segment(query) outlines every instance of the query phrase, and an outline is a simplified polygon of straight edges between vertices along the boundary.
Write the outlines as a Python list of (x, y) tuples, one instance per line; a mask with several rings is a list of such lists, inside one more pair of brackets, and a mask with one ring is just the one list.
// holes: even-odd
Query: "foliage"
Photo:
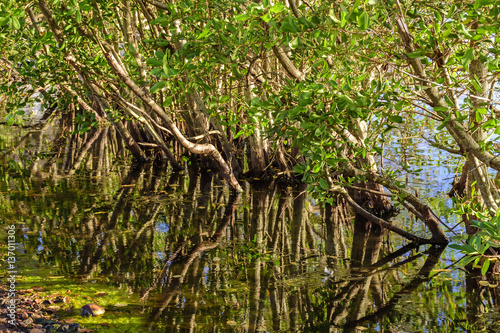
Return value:
[(479, 221), (474, 220), (471, 224), (479, 230), (475, 235), (468, 237), (466, 244), (449, 244), (450, 247), (461, 251), (467, 255), (461, 260), (461, 264), (465, 266), (473, 262), (471, 267), (475, 267), (481, 263), (481, 271), (482, 275), (485, 275), (491, 263), (496, 263), (499, 259), (495, 256), (488, 255), (487, 250), (491, 248), (498, 248), (500, 245), (500, 215), (498, 214), (494, 217), (481, 215), (479, 216), (485, 220)]
[(55, 88), (63, 116), (71, 125), (67, 130), (74, 135), (94, 133), (100, 123), (112, 124), (134, 156), (140, 160), (159, 155), (177, 169), (185, 153), (211, 167), (215, 166), (234, 190), (243, 190), (237, 180), (246, 171), (252, 177), (300, 174), (314, 197), (332, 204), (337, 195), (350, 196), (343, 187), (369, 183), (389, 189), (395, 202), (405, 202), (431, 230), (433, 242), (447, 243), (439, 220), (402, 180), (408, 171), (407, 165), (380, 168), (376, 161), (384, 160), (387, 141), (405, 126), (418, 120), (430, 119), (423, 132), (435, 147), (465, 158), (471, 180), (465, 194), (482, 208), (478, 211), (497, 211), (500, 197), (485, 166), (500, 170), (496, 139), (500, 131), (497, 107), (499, 60), (498, 40), (500, 5), (492, 0), (460, 1), (446, 0), (438, 7), (427, 1), (401, 2), (397, 0), (328, 2), (310, 1), (297, 7), (294, 2), (188, 1), (161, 2), (136, 0), (82, 1), (41, 0), (37, 2), (7, 0), (0, 5), (0, 33), (6, 41), (2, 46), (2, 70), (8, 74), (0, 87), (9, 112), (14, 115), (26, 101), (20, 94), (38, 91), (44, 92), (44, 102), (50, 105), (50, 89)]

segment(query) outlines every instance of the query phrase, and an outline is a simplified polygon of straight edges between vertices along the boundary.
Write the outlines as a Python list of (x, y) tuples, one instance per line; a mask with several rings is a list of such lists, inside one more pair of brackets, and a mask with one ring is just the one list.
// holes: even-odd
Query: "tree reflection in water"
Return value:
[[(27, 134), (13, 149), (5, 149), (1, 171), (1, 216), (4, 224), (21, 223), (25, 234), (25, 248), (42, 262), (57, 266), (60, 272), (86, 280), (104, 276), (142, 297), (146, 316), (144, 327), (154, 331), (231, 331), (244, 332), (267, 331), (325, 331), (332, 332), (383, 331), (412, 332), (427, 327), (429, 331), (474, 330), (486, 327), (483, 314), (498, 304), (499, 289), (487, 286), (472, 274), (465, 274), (465, 282), (442, 278), (441, 248), (425, 247), (409, 244), (352, 214), (340, 197), (335, 204), (318, 209), (307, 196), (305, 186), (281, 187), (273, 182), (246, 183), (242, 196), (235, 196), (208, 168), (192, 163), (187, 174), (171, 171), (156, 163), (135, 166), (127, 170), (111, 158), (120, 148), (114, 145), (113, 130), (100, 130), (85, 136), (72, 153), (63, 143), (50, 152), (43, 151), (43, 132)], [(460, 278), (462, 273), (455, 272), (452, 276)], [(52, 156), (62, 157), (62, 163)]]

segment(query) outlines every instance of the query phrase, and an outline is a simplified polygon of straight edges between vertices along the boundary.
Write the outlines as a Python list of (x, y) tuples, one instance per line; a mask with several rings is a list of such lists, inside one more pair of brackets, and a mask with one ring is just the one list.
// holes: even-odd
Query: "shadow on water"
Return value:
[[(438, 248), (410, 244), (353, 214), (340, 197), (334, 205), (318, 206), (307, 195), (305, 186), (283, 188), (273, 183), (246, 183), (244, 193), (236, 197), (212, 172), (193, 163), (187, 167), (188, 172), (174, 172), (155, 162), (127, 167), (111, 158), (119, 147), (112, 148), (114, 140), (111, 129), (87, 134), (73, 153), (63, 144), (49, 151), (43, 149), (44, 132), (31, 133), (16, 142), (2, 138), (3, 162), (0, 166), (0, 213), (3, 225), (16, 224), (28, 258), (35, 258), (43, 267), (80, 283), (83, 290), (96, 283), (107, 290), (134, 296), (136, 300), (117, 310), (115, 298), (100, 302), (115, 316), (91, 319), (88, 323), (112, 322), (110, 326), (100, 326), (100, 331), (150, 331), (173, 332), (181, 331), (216, 332), (296, 331), (313, 332), (435, 332), (495, 330), (498, 319), (493, 310), (498, 306), (499, 288), (486, 282), (484, 278), (453, 268), (454, 254)], [(121, 323), (119, 317), (138, 317), (138, 324), (132, 328)], [(59, 316), (75, 316), (74, 311)]]

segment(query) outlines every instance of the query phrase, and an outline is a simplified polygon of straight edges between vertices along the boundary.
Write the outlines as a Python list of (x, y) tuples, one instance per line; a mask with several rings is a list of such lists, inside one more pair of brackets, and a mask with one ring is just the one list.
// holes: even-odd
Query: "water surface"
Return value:
[[(212, 171), (191, 164), (186, 166), (186, 172), (176, 173), (158, 163), (131, 166), (125, 154), (117, 154), (111, 130), (90, 133), (70, 152), (65, 145), (55, 146), (48, 143), (58, 136), (49, 130), (44, 131), (2, 130), (1, 145), (3, 159), (0, 165), (0, 215), (3, 228), (13, 223), (20, 238), (19, 253), (20, 288), (41, 285), (55, 292), (71, 292), (73, 301), (59, 316), (70, 318), (100, 331), (133, 332), (153, 331), (234, 332), (456, 332), (496, 331), (498, 327), (498, 287), (453, 265), (461, 257), (449, 249), (412, 245), (406, 240), (372, 226), (355, 216), (340, 199), (335, 206), (321, 207), (308, 197), (304, 186), (286, 187), (270, 182), (244, 182), (244, 194), (236, 197)], [(410, 164), (423, 170), (408, 179), (432, 207), (451, 224), (457, 218), (446, 213), (451, 204), (444, 188), (434, 187), (432, 177), (450, 177), (454, 173), (449, 164), (415, 160)], [(422, 236), (429, 236), (421, 223), (403, 212), (391, 221), (401, 227)], [(97, 302), (107, 310), (103, 317), (81, 318), (75, 309), (89, 302)], [(413, 142), (415, 149), (428, 149)], [(407, 149), (407, 143), (394, 149)]]

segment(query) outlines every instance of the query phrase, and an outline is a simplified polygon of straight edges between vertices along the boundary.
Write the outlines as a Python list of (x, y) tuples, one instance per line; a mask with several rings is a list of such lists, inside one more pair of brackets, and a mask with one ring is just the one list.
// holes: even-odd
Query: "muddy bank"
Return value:
[[(78, 316), (80, 310), (74, 308), (71, 304), (70, 292), (66, 295), (55, 294), (49, 296), (42, 287), (34, 287), (33, 289), (21, 290), (17, 290), (15, 298), (15, 319), (13, 319), (11, 299), (6, 285), (0, 285), (0, 297), (1, 301), (0, 314), (0, 332), (8, 333), (27, 332), (33, 333), (54, 332), (92, 332), (92, 330), (81, 327), (71, 315)], [(59, 315), (64, 312), (66, 319), (69, 315), (70, 319), (59, 320)]]

